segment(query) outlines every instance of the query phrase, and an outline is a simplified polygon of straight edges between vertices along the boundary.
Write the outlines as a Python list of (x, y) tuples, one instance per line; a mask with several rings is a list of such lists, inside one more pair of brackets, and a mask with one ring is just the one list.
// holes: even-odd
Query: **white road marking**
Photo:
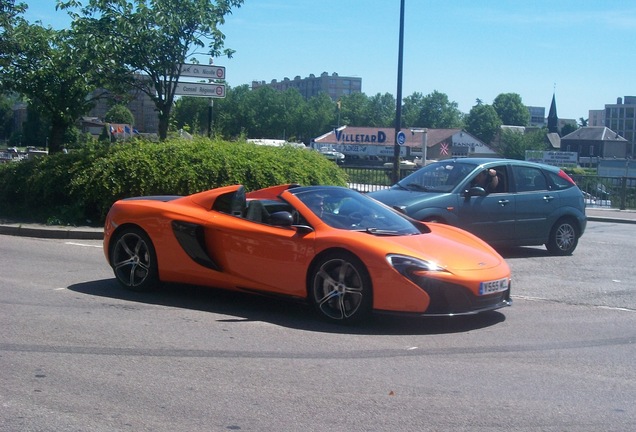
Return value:
[(102, 248), (102, 245), (95, 245), (87, 244), (72, 242), (67, 242), (64, 244), (71, 245), (85, 247)]

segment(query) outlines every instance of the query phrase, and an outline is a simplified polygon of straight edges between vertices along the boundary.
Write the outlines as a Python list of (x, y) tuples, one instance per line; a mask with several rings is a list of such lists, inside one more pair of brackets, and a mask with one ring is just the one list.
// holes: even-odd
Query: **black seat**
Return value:
[(245, 218), (252, 221), (262, 223), (268, 223), (269, 219), (269, 213), (261, 201), (257, 200), (251, 200), (247, 206), (245, 214)]
[(235, 216), (242, 217), (246, 208), (246, 193), (244, 188), (241, 184), (235, 192), (223, 194), (216, 199), (211, 209)]

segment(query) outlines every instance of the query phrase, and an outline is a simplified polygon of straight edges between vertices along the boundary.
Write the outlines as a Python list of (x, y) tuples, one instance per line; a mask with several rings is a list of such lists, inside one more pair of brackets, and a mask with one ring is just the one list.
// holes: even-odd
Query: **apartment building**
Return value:
[(281, 81), (273, 80), (269, 83), (262, 81), (252, 81), (252, 90), (264, 86), (268, 86), (281, 91), (293, 88), (297, 89), (305, 99), (309, 99), (321, 93), (325, 93), (329, 95), (331, 99), (335, 101), (342, 96), (349, 95), (355, 93), (361, 93), (362, 83), (362, 78), (358, 77), (352, 77), (340, 76), (335, 72), (330, 75), (324, 71), (319, 77), (311, 73), (309, 77), (303, 78), (296, 76), (293, 80), (286, 77)]
[(617, 98), (616, 104), (605, 104), (605, 110), (604, 126), (617, 133), (631, 143), (633, 149), (636, 136), (636, 96), (626, 96), (623, 98)]

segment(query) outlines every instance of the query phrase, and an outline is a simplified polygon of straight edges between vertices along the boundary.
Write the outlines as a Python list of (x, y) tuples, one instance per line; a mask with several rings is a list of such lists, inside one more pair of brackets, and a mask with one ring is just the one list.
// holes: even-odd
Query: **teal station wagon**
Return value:
[[(569, 255), (574, 251), (586, 227), (584, 196), (573, 180), (562, 170), (556, 167), (517, 160), (495, 159), (458, 158), (431, 163), (406, 177), (390, 188), (370, 193), (371, 198), (398, 209), (416, 220), (444, 223), (460, 227), (478, 236), (493, 246), (513, 246), (544, 245), (552, 255)], [(488, 178), (493, 184), (482, 186), (474, 183), (480, 173)]]

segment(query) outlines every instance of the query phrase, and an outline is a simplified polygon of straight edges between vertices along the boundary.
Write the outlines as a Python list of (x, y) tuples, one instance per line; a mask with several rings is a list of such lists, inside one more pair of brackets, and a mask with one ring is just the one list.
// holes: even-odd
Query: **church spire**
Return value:
[(556, 106), (555, 93), (553, 93), (552, 101), (551, 104), (547, 120), (548, 131), (551, 133), (559, 133), (558, 126), (558, 119)]

